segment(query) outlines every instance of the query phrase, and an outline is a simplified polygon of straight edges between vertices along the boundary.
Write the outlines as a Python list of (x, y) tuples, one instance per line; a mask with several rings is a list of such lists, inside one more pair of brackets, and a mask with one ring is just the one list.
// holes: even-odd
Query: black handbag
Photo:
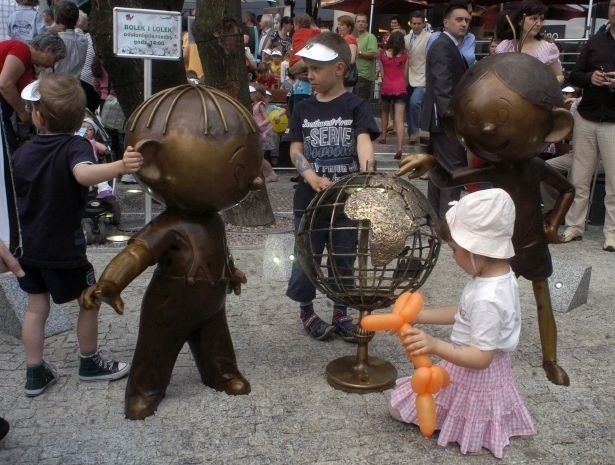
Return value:
[(347, 68), (344, 76), (344, 80), (343, 82), (345, 87), (351, 87), (355, 86), (358, 80), (358, 72), (355, 63), (351, 63)]

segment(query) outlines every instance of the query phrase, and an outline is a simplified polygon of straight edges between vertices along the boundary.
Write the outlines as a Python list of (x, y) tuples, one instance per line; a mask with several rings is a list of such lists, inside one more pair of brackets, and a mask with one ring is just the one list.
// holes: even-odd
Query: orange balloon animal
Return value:
[[(416, 393), (416, 407), (420, 431), (425, 438), (432, 435), (436, 427), (436, 408), (433, 395), (450, 383), (450, 376), (444, 368), (438, 365), (433, 365), (429, 355), (409, 356), (415, 368), (411, 381), (412, 390)], [(399, 337), (402, 329), (411, 325), (416, 319), (424, 304), (424, 299), (420, 293), (404, 292), (398, 297), (391, 313), (365, 316), (361, 321), (361, 327), (368, 331), (395, 331)]]

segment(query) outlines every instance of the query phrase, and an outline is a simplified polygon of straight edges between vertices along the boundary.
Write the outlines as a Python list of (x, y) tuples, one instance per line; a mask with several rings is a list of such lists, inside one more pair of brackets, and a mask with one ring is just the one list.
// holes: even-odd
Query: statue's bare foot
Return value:
[(158, 406), (164, 397), (164, 394), (148, 395), (140, 395), (136, 394), (125, 397), (125, 418), (133, 420), (141, 420), (154, 414)]
[(249, 382), (239, 373), (235, 373), (227, 379), (216, 384), (214, 387), (216, 390), (225, 392), (229, 395), (240, 395), (247, 394), (251, 391), (251, 387)]
[(543, 369), (545, 370), (547, 377), (553, 384), (565, 386), (569, 386), (570, 382), (569, 377), (563, 368), (558, 365), (556, 361), (543, 361)]

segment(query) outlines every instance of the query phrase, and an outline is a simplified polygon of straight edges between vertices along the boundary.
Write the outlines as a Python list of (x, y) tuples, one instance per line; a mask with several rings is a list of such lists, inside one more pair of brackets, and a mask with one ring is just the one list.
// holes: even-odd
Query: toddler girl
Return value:
[[(501, 458), (510, 437), (535, 435), (535, 427), (518, 391), (512, 370), (510, 353), (517, 347), (521, 326), (520, 303), (516, 278), (508, 263), (514, 252), (511, 240), (514, 226), (515, 208), (511, 197), (502, 189), (486, 189), (465, 196), (445, 213), (450, 233), (447, 239), (458, 267), (473, 277), (464, 289), (459, 304), (420, 312), (415, 323), (430, 324), (453, 324), (450, 341), (441, 340), (413, 327), (401, 332), (401, 343), (410, 355), (433, 354), (443, 360), (439, 363), (450, 373), (451, 383), (435, 396), (439, 445), (444, 446), (451, 442), (458, 442), (462, 453), (479, 452), (484, 446), (496, 457)], [(418, 424), (415, 397), (410, 385), (409, 377), (398, 379), (392, 394), (389, 409), (392, 416), (402, 422)]]

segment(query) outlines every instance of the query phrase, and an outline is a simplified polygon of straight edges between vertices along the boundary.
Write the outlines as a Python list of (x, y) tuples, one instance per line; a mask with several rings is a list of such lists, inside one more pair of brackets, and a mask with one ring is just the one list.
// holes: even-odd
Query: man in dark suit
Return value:
[[(430, 132), (433, 155), (447, 171), (451, 172), (456, 169), (467, 165), (466, 151), (458, 141), (447, 137), (442, 126), (442, 117), (448, 109), (457, 84), (468, 67), (460, 52), (458, 47), (467, 33), (471, 19), (465, 3), (451, 3), (445, 11), (443, 24), (444, 31), (428, 50), (426, 68), (426, 89), (421, 118), (421, 127)], [(460, 198), (461, 188), (443, 189), (436, 187), (430, 178), (428, 185), (428, 199), (436, 212), (442, 219), (449, 206), (449, 202)]]

